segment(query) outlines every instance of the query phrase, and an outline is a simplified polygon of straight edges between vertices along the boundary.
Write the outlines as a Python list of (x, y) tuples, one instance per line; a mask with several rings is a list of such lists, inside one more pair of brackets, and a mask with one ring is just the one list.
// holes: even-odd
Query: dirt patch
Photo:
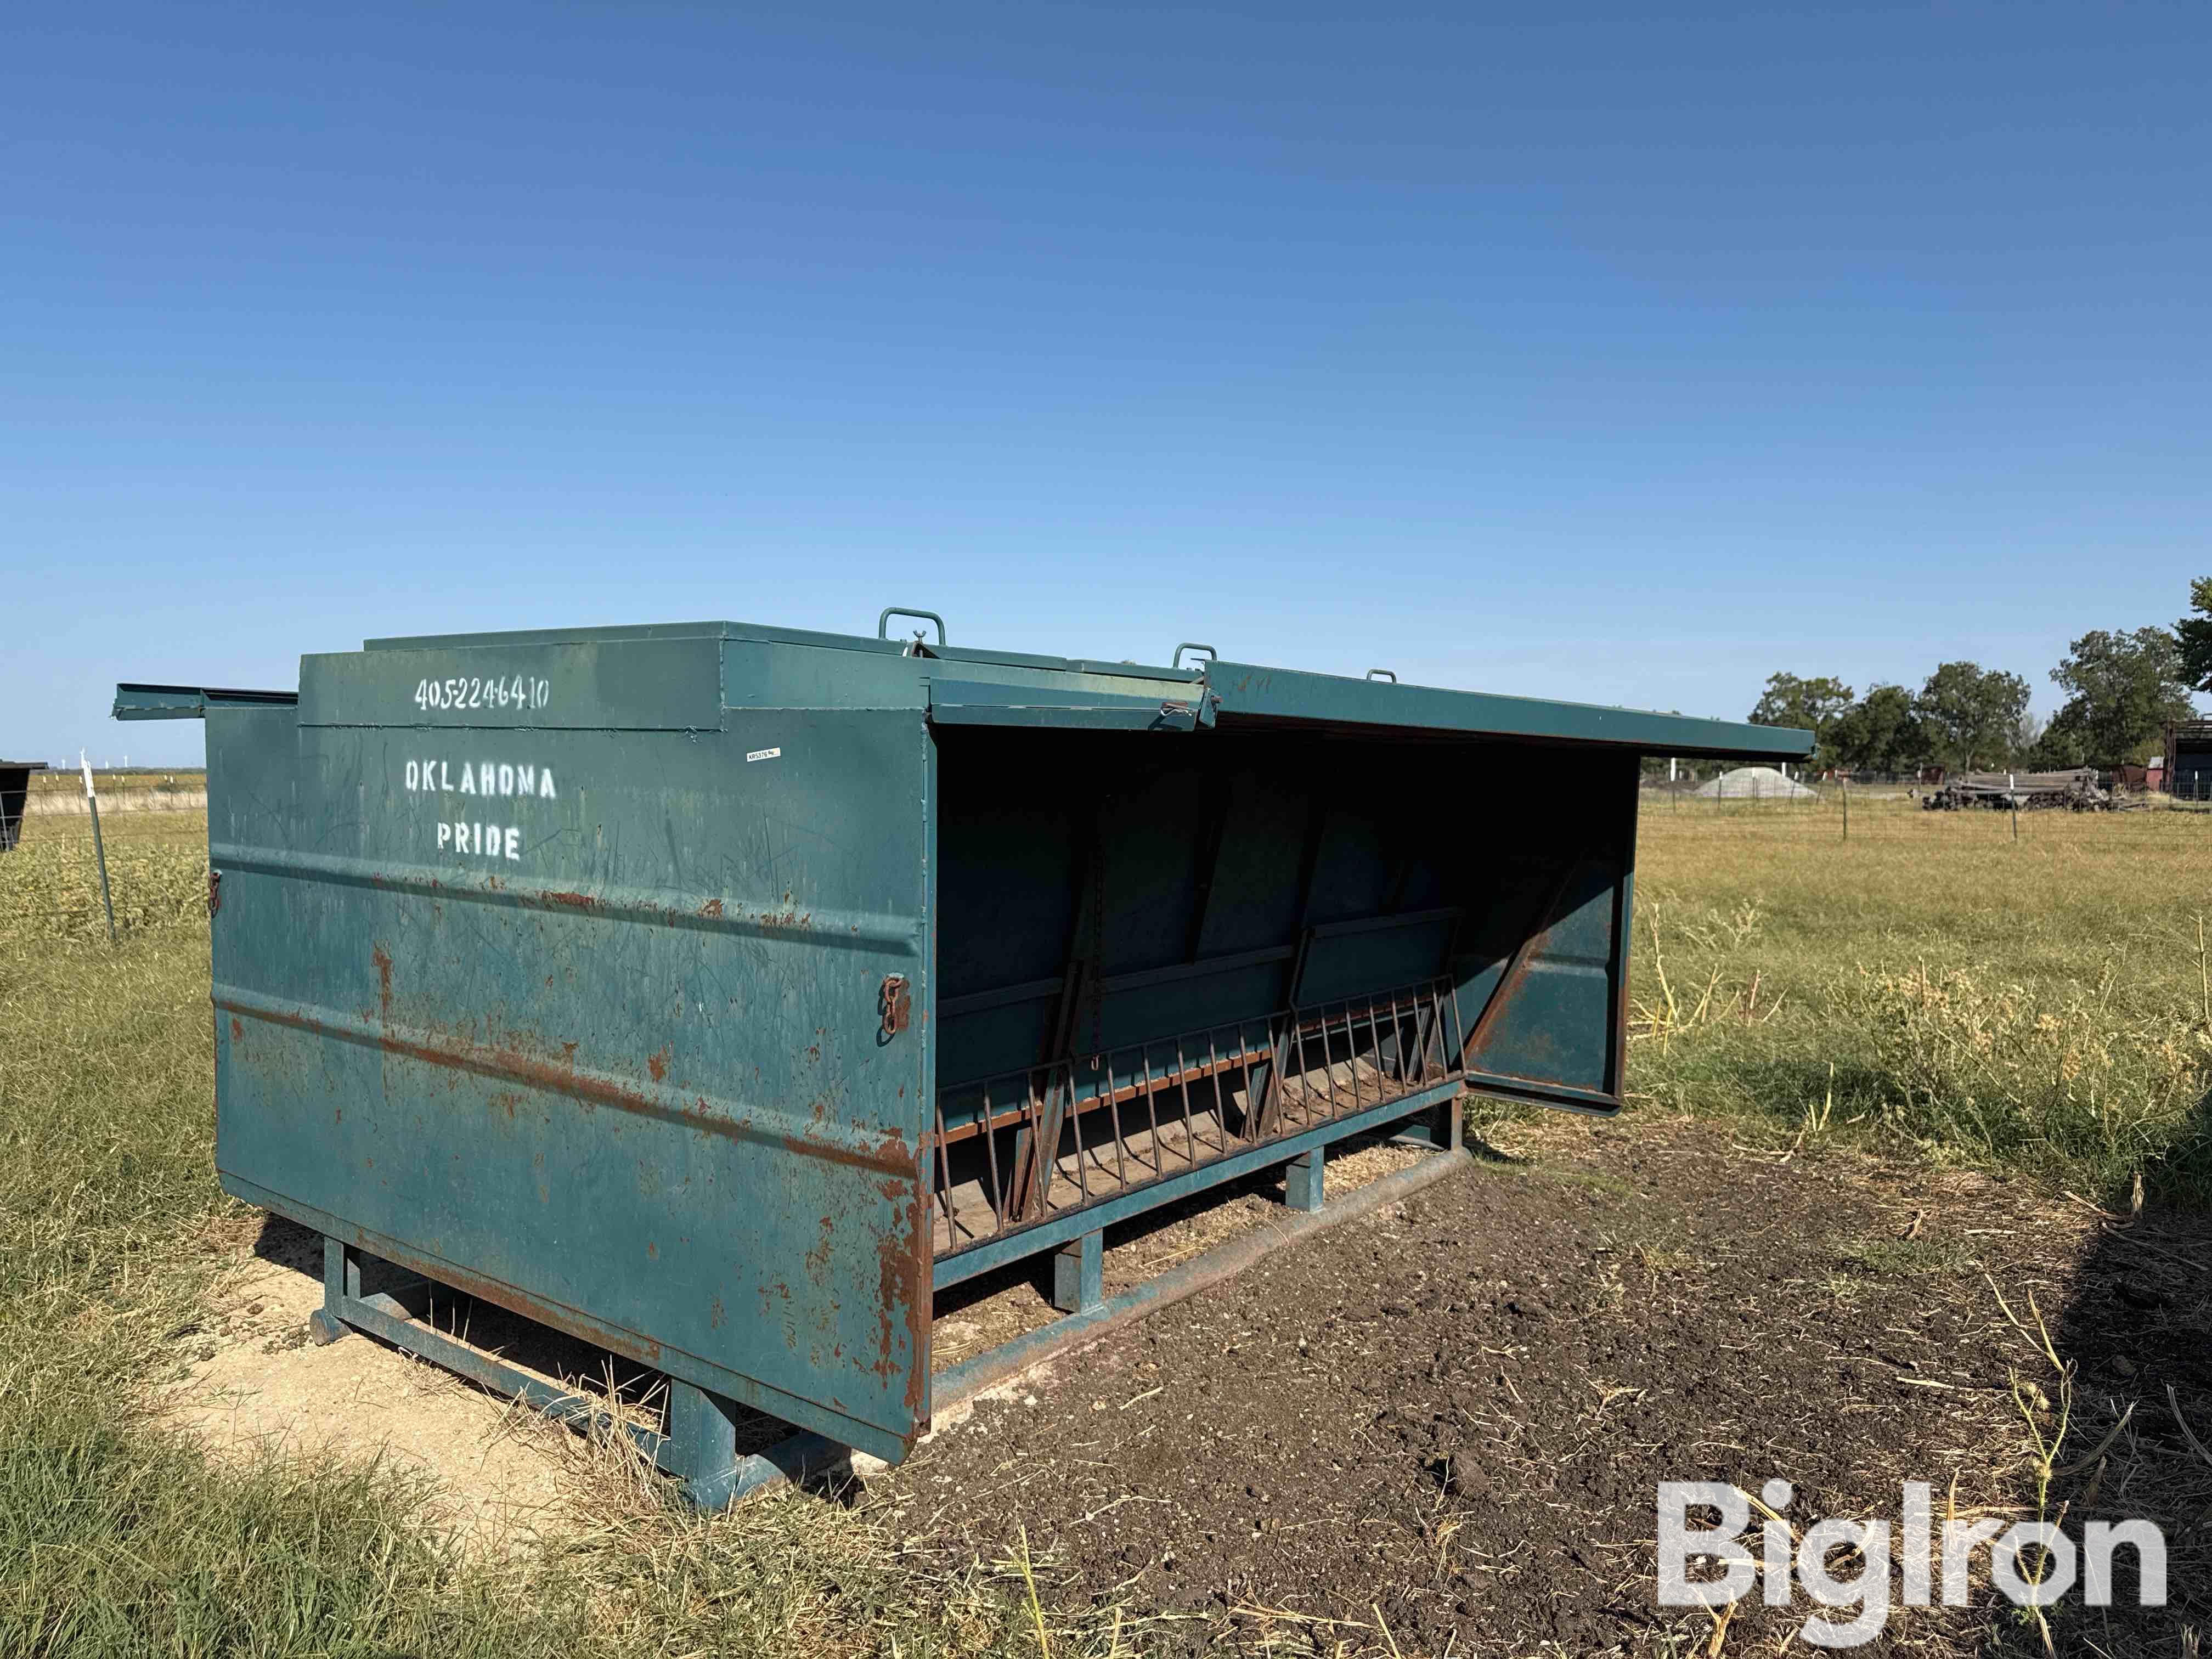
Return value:
[[(1102, 1274), (1104, 1293), (1111, 1297), (1212, 1248), (1283, 1220), (1283, 1174), (1277, 1169), (1212, 1190), (1106, 1231)], [(1048, 1324), (1060, 1316), (1045, 1297), (1051, 1267), (1049, 1255), (1019, 1263), (939, 1293), (932, 1338), (933, 1370), (939, 1370)], [(1332, 1147), (1327, 1167), (1326, 1193), (1334, 1201), (1420, 1161), (1425, 1152), (1379, 1137), (1359, 1137)]]
[(565, 1432), (380, 1343), (356, 1335), (322, 1347), (307, 1340), (307, 1317), (322, 1303), (320, 1237), (272, 1218), (210, 1300), (198, 1327), (181, 1336), (181, 1376), (161, 1389), (154, 1402), (157, 1416), (224, 1453), (264, 1445), (380, 1457), (432, 1476), (441, 1494), (432, 1515), (477, 1545), (500, 1548), (562, 1530), (577, 1449)]
[[(1191, 1653), (1234, 1644), (1285, 1652), (1679, 1652), (1712, 1636), (1709, 1615), (1655, 1605), (1654, 1504), (1660, 1480), (1792, 1483), (1791, 1519), (1897, 1516), (1903, 1480), (1926, 1480), (1963, 1515), (2033, 1516), (2011, 1372), (2057, 1393), (2057, 1381), (1998, 1310), (1984, 1267), (2024, 1312), (2029, 1289), (2054, 1313), (2095, 1231), (2094, 1218), (2047, 1196), (1974, 1176), (1932, 1179), (1842, 1154), (1787, 1158), (1730, 1146), (1723, 1129), (1644, 1120), (1599, 1127), (1550, 1120), (1513, 1133), (1511, 1153), (1255, 1268), (1036, 1378), (1012, 1402), (989, 1403), (885, 1479), (908, 1511), (898, 1525), (939, 1551), (991, 1555), (1018, 1529), (1066, 1577), (1067, 1594), (1180, 1611), (1152, 1635)], [(2021, 1634), (1982, 1598), (1970, 1611), (1899, 1611), (1888, 1649), (1971, 1652)], [(1776, 1652), (1810, 1609), (1738, 1606), (1724, 1651)]]

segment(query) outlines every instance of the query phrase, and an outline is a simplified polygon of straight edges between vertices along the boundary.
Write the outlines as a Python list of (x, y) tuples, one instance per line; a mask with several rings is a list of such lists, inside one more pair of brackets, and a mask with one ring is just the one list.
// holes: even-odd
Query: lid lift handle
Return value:
[(1386, 679), (1392, 684), (1397, 684), (1399, 678), (1393, 671), (1382, 668), (1371, 668), (1367, 672), (1365, 678), (1370, 680)]
[[(927, 621), (936, 625), (938, 647), (941, 650), (946, 647), (945, 626), (942, 617), (934, 612), (924, 610), (895, 606), (884, 608), (878, 617), (878, 639), (888, 640), (888, 622), (894, 616)], [(922, 630), (916, 629), (915, 643), (908, 647), (908, 654), (921, 654), (922, 651)]]
[(1218, 657), (1218, 652), (1214, 647), (1204, 643), (1185, 642), (1176, 646), (1171, 663), (1172, 668), (1178, 670), (1182, 669), (1183, 653), (1188, 652), (1205, 652), (1209, 666)]

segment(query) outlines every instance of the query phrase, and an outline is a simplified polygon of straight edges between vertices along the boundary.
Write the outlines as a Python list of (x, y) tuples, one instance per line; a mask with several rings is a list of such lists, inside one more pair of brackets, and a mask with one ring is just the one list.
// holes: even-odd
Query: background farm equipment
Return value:
[(1922, 798), (1923, 807), (1933, 811), (1952, 811), (1978, 807), (2003, 811), (2053, 810), (2107, 811), (2113, 807), (2113, 795), (2101, 786), (2095, 768), (2082, 768), (2050, 772), (1969, 772), (1948, 779)]

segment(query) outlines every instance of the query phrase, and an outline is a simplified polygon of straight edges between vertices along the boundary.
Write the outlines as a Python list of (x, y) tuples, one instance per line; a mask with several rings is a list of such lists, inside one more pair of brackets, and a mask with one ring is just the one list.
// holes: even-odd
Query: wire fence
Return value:
[(1669, 781), (1645, 779), (1640, 795), (1640, 820), (1646, 833), (1725, 830), (1841, 845), (1871, 840), (1925, 844), (1958, 841), (2118, 838), (2131, 842), (2173, 836), (2212, 846), (2212, 789), (2199, 790), (2196, 799), (2156, 793), (2112, 791), (2106, 801), (2076, 805), (2028, 805), (2002, 794), (1944, 810), (1946, 799), (1936, 787), (1914, 781), (1870, 784), (1863, 781), (1729, 780), (1727, 789), (1715, 789), (1713, 781)]

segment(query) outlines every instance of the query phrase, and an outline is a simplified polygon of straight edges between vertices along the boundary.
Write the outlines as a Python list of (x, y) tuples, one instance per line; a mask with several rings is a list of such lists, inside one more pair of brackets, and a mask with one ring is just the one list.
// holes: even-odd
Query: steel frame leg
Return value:
[(663, 1462), (683, 1482), (688, 1497), (700, 1508), (712, 1510), (727, 1504), (738, 1475), (736, 1446), (738, 1406), (724, 1397), (672, 1377), (669, 1379), (668, 1434)]
[(1085, 1233), (1054, 1254), (1051, 1304), (1062, 1312), (1073, 1314), (1091, 1311), (1103, 1304), (1103, 1230)]
[(1312, 1212), (1322, 1210), (1325, 1201), (1326, 1147), (1316, 1146), (1285, 1165), (1285, 1206), (1296, 1211)]
[[(742, 1408), (723, 1396), (670, 1376), (667, 1434), (611, 1416), (597, 1398), (559, 1389), (440, 1332), (401, 1298), (427, 1282), (327, 1235), (325, 1240), (325, 1305), (309, 1316), (310, 1340), (327, 1345), (356, 1328), (558, 1420), (628, 1434), (647, 1458), (683, 1481), (687, 1496), (702, 1509), (719, 1509), (769, 1484), (800, 1481), (849, 1463), (850, 1450), (812, 1432), (797, 1431), (764, 1450), (740, 1459), (735, 1454), (737, 1420)], [(368, 1287), (389, 1280), (402, 1294)]]
[(358, 1260), (337, 1237), (324, 1237), (325, 1268), (324, 1274), (325, 1304), (308, 1316), (309, 1340), (317, 1346), (326, 1346), (346, 1335), (349, 1328), (339, 1315), (348, 1300), (360, 1294), (360, 1267)]
[(1429, 1146), (1445, 1151), (1461, 1151), (1464, 1143), (1461, 1099), (1454, 1097), (1410, 1123), (1392, 1139), (1399, 1143)]

